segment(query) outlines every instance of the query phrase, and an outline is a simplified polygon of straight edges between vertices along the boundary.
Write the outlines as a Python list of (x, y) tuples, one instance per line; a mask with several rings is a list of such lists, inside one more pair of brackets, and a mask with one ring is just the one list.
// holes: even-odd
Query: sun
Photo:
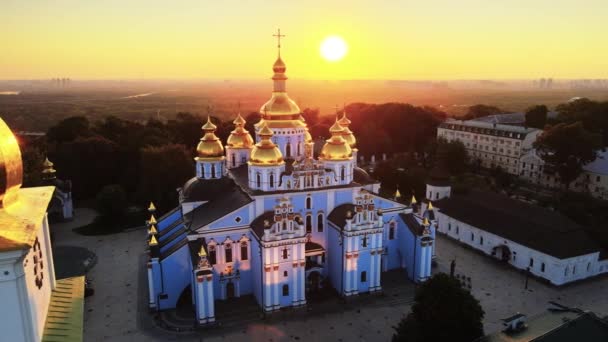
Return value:
[(338, 36), (328, 36), (321, 42), (320, 49), (320, 53), (323, 58), (328, 61), (333, 62), (338, 61), (344, 58), (348, 51), (348, 46), (344, 39)]

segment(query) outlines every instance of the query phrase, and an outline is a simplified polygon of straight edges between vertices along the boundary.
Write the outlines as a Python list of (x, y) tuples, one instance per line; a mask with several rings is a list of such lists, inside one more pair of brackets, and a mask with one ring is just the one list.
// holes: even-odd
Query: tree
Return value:
[(534, 145), (537, 149), (541, 157), (548, 165), (548, 167), (554, 167), (558, 174), (562, 183), (567, 186), (580, 175), (583, 166), (588, 163), (594, 161), (596, 157), (596, 150), (602, 147), (600, 134), (592, 133), (586, 130), (581, 122), (577, 122), (572, 124), (560, 123), (548, 129), (540, 135)]
[(410, 313), (395, 328), (396, 332), (393, 336), (393, 342), (407, 341), (412, 342), (431, 342), (438, 341), (469, 342), (484, 335), (482, 320), (485, 314), (478, 300), (472, 296), (469, 292), (461, 287), (460, 282), (444, 273), (435, 275), (416, 290), (415, 301)]
[(547, 120), (548, 108), (544, 105), (537, 105), (528, 109), (525, 114), (525, 122), (526, 126), (532, 127), (534, 128), (543, 129), (545, 125)]
[(140, 202), (145, 203), (149, 201), (153, 201), (160, 212), (173, 208), (177, 203), (177, 197), (176, 189), (182, 186), (194, 173), (194, 168), (192, 154), (182, 145), (172, 144), (159, 147), (148, 147), (141, 150), (141, 176), (138, 193)]
[(97, 209), (100, 215), (100, 220), (104, 222), (116, 222), (123, 218), (126, 211), (127, 203), (127, 196), (124, 190), (119, 184), (105, 185), (98, 194), (96, 198)]
[(482, 117), (499, 114), (507, 112), (498, 108), (498, 107), (480, 104), (473, 106), (469, 107), (467, 114), (462, 117), (463, 120), (469, 120)]
[(88, 119), (82, 116), (74, 116), (62, 120), (48, 130), (47, 135), (47, 140), (52, 143), (60, 143), (71, 142), (80, 137), (85, 137), (90, 135), (90, 125)]

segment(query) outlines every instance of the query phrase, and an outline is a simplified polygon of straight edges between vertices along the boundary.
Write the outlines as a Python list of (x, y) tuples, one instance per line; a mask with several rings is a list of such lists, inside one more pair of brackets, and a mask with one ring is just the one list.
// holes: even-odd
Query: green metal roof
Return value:
[(56, 287), (52, 292), (43, 335), (42, 342), (60, 342), (83, 341), (83, 322), (84, 300), (84, 275), (78, 277), (66, 278), (57, 281)]

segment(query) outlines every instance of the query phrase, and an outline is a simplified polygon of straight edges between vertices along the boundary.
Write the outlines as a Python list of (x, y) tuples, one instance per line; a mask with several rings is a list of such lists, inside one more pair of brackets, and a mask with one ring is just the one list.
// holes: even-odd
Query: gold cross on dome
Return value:
[(277, 31), (277, 34), (273, 34), (273, 37), (277, 37), (277, 45), (279, 53), (280, 56), (280, 50), (281, 46), (280, 42), (282, 37), (285, 37), (284, 33), (282, 36), (280, 29), (280, 27)]

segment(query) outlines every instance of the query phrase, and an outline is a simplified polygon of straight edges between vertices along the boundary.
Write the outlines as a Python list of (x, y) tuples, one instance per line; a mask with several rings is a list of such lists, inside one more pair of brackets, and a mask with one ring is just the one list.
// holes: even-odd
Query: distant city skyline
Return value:
[[(276, 41), (272, 36), (279, 27), (286, 36), (282, 42), (282, 55), (287, 65), (287, 75), (294, 79), (376, 79), (441, 80), (464, 79), (608, 79), (608, 47), (603, 43), (602, 33), (608, 31), (608, 3), (600, 0), (587, 0), (583, 7), (579, 2), (568, 0), (511, 1), (507, 3), (467, 0), (456, 2), (442, 0), (389, 2), (353, 1), (324, 2), (317, 0), (300, 3), (249, 1), (204, 2), (185, 0), (175, 3), (153, 0), (86, 2), (74, 0), (26, 2), (8, 0), (0, 13), (5, 32), (0, 37), (0, 79), (48, 79), (62, 77), (79, 79), (268, 79), (276, 53)], [(324, 38), (333, 35), (341, 36), (349, 46), (344, 60), (328, 62), (319, 55), (319, 46)]]

